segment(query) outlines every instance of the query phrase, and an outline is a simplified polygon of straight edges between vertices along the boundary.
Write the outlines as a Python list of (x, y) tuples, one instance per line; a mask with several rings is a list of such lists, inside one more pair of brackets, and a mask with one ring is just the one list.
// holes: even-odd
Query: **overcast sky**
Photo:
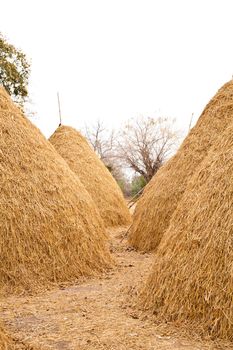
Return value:
[(73, 0), (9, 0), (0, 2), (1, 13), (0, 30), (15, 46), (21, 48), (32, 62), (32, 68), (30, 88), (30, 96), (34, 104), (32, 108), (37, 113), (33, 121), (47, 137), (58, 127), (57, 90), (60, 94), (63, 123), (79, 128), (85, 123), (92, 123), (98, 118), (103, 120), (110, 126), (118, 127), (123, 121), (138, 115), (165, 115), (177, 119), (177, 126), (183, 130), (187, 130), (192, 112), (196, 121), (203, 108), (221, 85), (232, 78), (233, 70), (233, 0)]

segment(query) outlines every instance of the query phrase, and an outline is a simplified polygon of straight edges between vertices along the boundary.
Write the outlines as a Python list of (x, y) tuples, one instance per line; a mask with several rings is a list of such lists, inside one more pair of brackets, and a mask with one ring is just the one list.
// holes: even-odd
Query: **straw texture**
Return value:
[(36, 350), (35, 348), (29, 345), (24, 344), (24, 343), (12, 338), (11, 336), (7, 334), (1, 325), (0, 326), (0, 350)]
[(58, 152), (65, 160), (71, 169), (79, 178), (92, 198), (98, 208), (106, 227), (118, 226), (119, 225), (126, 225), (130, 223), (131, 217), (122, 193), (117, 183), (109, 171), (91, 148), (85, 138), (76, 130), (70, 127), (64, 126), (60, 126), (50, 138), (49, 140)]
[[(157, 251), (154, 265), (141, 296), (144, 308), (149, 308), (162, 319), (168, 321), (189, 322), (194, 324), (204, 335), (209, 334), (214, 338), (219, 337), (233, 341), (233, 197), (233, 122), (219, 138), (219, 142), (214, 145), (206, 158), (191, 179), (170, 223), (169, 229), (165, 233)], [(227, 114), (233, 119), (233, 105)]]
[(14, 350), (14, 346), (13, 342), (10, 338), (4, 331), (2, 327), (0, 325), (0, 349), (3, 350)]
[(111, 265), (111, 258), (108, 250), (105, 230), (102, 220), (91, 198), (79, 180), (40, 132), (14, 105), (5, 91), (0, 87), (0, 233), (0, 254), (1, 258), (0, 273), (0, 291), (5, 288), (11, 292), (31, 290), (35, 290), (43, 286), (66, 281), (72, 281), (81, 276), (88, 275), (103, 271)]
[(222, 133), (232, 119), (231, 113), (233, 101), (233, 80), (223, 86), (205, 108), (196, 125), (190, 132), (180, 147), (176, 155), (167, 162), (158, 172), (147, 186), (142, 197), (138, 202), (135, 212), (131, 229), (129, 235), (129, 243), (137, 249), (144, 251), (148, 251), (155, 250), (160, 242), (163, 235), (169, 225), (170, 220), (187, 186), (188, 181), (204, 158), (215, 141), (217, 136)]

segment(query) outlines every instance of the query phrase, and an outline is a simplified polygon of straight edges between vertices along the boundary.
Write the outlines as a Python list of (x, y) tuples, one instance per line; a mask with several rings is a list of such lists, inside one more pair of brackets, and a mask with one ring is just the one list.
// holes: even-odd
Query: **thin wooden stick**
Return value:
[(59, 119), (60, 121), (59, 125), (60, 127), (62, 123), (61, 114), (61, 110), (60, 103), (59, 92), (57, 92), (58, 105), (59, 113)]
[(120, 239), (121, 244), (122, 242), (127, 236), (129, 231), (132, 226), (132, 223), (124, 234), (121, 240)]
[(190, 119), (189, 128), (188, 130), (190, 130), (192, 125), (192, 122), (194, 114), (193, 112)]
[[(128, 203), (128, 206), (129, 210), (130, 209), (138, 199), (138, 197), (135, 201), (134, 199), (143, 192), (144, 188), (144, 187), (138, 191), (131, 199)], [(132, 204), (133, 205), (129, 205), (131, 202)]]

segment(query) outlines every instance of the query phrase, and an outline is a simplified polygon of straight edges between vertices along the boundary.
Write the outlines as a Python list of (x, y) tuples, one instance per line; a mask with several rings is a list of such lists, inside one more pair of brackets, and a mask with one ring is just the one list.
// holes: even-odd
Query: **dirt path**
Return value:
[(118, 263), (117, 268), (100, 279), (92, 279), (81, 284), (53, 290), (40, 295), (28, 297), (9, 297), (1, 303), (2, 312), (1, 317), (13, 334), (17, 337), (32, 345), (40, 346), (44, 349), (69, 350), (89, 350), (93, 349), (116, 350), (136, 350), (140, 349), (147, 350), (185, 350), (223, 349), (227, 347), (208, 343), (195, 342), (176, 335), (169, 335), (159, 332), (151, 321), (139, 319), (131, 309), (125, 306), (126, 291), (133, 285), (138, 285), (149, 269), (153, 259), (152, 255), (142, 254), (128, 250), (125, 242), (121, 243), (121, 237), (125, 232), (119, 229), (111, 231), (112, 239), (112, 251)]

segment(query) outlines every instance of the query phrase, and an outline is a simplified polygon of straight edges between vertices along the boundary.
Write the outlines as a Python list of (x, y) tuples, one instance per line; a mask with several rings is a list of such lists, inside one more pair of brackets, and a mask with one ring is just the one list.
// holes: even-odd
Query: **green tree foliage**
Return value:
[(144, 177), (142, 176), (137, 176), (137, 175), (132, 179), (131, 188), (131, 195), (134, 196), (143, 188), (144, 188), (144, 187), (147, 183)]
[(28, 92), (27, 88), (30, 71), (30, 65), (25, 55), (22, 51), (17, 49), (12, 45), (8, 43), (0, 32), (0, 84), (3, 85), (6, 90), (11, 96), (13, 100), (21, 105), (25, 102)]

